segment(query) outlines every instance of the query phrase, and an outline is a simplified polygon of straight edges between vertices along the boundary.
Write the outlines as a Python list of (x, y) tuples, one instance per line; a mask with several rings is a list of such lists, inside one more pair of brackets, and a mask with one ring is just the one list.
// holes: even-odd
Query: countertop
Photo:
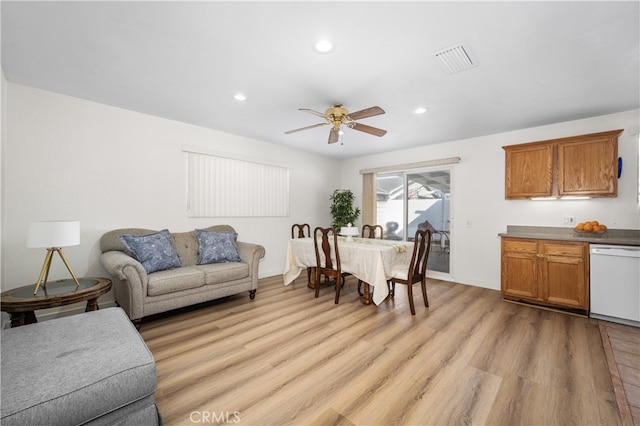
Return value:
[(574, 228), (562, 227), (519, 226), (511, 225), (507, 225), (507, 233), (500, 233), (499, 237), (507, 237), (537, 239), (556, 240), (583, 242), (598, 244), (640, 246), (640, 230), (616, 229), (609, 229), (605, 232), (600, 234), (590, 233), (580, 233), (574, 230)]

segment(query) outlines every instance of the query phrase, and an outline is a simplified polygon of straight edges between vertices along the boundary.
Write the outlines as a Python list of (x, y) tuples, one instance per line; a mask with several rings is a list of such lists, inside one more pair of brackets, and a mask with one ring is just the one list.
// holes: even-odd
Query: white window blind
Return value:
[(243, 159), (233, 158), (202, 152), (202, 150), (185, 147), (182, 149), (187, 153), (188, 217), (275, 217), (289, 216), (289, 168)]

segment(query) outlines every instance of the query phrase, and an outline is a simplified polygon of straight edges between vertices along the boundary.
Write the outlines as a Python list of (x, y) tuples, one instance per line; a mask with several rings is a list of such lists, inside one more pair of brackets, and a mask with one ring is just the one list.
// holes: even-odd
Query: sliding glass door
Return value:
[(432, 246), (427, 269), (444, 273), (450, 273), (450, 252), (451, 248), (450, 233), (451, 169), (445, 169), (390, 173), (377, 175), (377, 223), (383, 226), (385, 230), (384, 239), (412, 240), (417, 229), (423, 228), (432, 229)]

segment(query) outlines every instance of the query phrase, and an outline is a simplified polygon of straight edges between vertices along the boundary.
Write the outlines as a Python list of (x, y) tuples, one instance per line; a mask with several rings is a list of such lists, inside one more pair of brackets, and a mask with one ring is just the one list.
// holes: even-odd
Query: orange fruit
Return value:
[(585, 223), (584, 227), (583, 225), (583, 230), (588, 232), (592, 232), (593, 230), (593, 225), (589, 222), (587, 223)]
[(607, 226), (604, 224), (600, 224), (600, 231), (605, 231), (607, 230)]
[(584, 223), (578, 223), (580, 224), (576, 225), (575, 229), (580, 231), (583, 230), (584, 226)]
[(599, 222), (594, 220), (595, 221), (590, 221), (591, 225), (596, 226), (600, 225), (599, 224)]

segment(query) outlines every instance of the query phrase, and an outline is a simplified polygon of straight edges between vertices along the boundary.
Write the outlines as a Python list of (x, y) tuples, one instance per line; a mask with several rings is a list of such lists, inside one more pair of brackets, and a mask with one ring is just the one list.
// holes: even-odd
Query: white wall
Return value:
[[(563, 226), (562, 215), (575, 215), (578, 221), (596, 219), (614, 228), (640, 229), (640, 217), (637, 198), (638, 172), (638, 138), (629, 136), (629, 129), (640, 126), (640, 110), (481, 137), (348, 160), (340, 162), (289, 148), (142, 114), (3, 81), (1, 179), (2, 190), (1, 269), (0, 287), (2, 291), (35, 282), (46, 251), (25, 248), (27, 223), (38, 220), (76, 219), (81, 221), (81, 245), (64, 249), (78, 276), (102, 276), (106, 274), (99, 262), (99, 238), (106, 231), (122, 227), (168, 228), (173, 231), (184, 231), (219, 223), (228, 223), (236, 228), (242, 240), (255, 242), (266, 246), (266, 256), (260, 264), (260, 277), (281, 274), (291, 223), (308, 222), (313, 226), (331, 223), (328, 198), (335, 188), (352, 189), (358, 201), (362, 199), (361, 169), (456, 156), (463, 160), (454, 167), (452, 179), (452, 280), (499, 290), (500, 279), (500, 253), (498, 233), (505, 231), (507, 225)], [(619, 139), (619, 153), (625, 164), (617, 198), (582, 201), (536, 202), (504, 199), (504, 154), (502, 146), (613, 129), (626, 129)], [(261, 158), (292, 164), (291, 216), (287, 218), (238, 218), (188, 219), (185, 210), (185, 169), (182, 145), (195, 145), (255, 158)], [(55, 259), (51, 279), (66, 278), (68, 273), (60, 261)], [(462, 226), (467, 220), (472, 222), (472, 228)], [(113, 300), (109, 293), (100, 302)]]
[[(588, 220), (597, 220), (606, 224), (611, 228), (640, 229), (640, 211), (638, 205), (638, 139), (637, 130), (640, 125), (640, 110), (635, 110), (623, 113), (480, 137), (353, 159), (342, 163), (342, 187), (352, 189), (358, 201), (362, 199), (362, 179), (359, 171), (364, 169), (458, 156), (462, 161), (453, 167), (451, 211), (452, 218), (451, 241), (451, 277), (454, 281), (494, 289), (500, 289), (500, 242), (497, 234), (506, 231), (507, 225), (564, 226), (562, 216), (575, 214), (577, 222)], [(618, 197), (586, 200), (556, 201), (504, 200), (504, 153), (502, 146), (625, 128), (619, 139), (619, 156), (623, 158), (624, 167), (622, 176), (618, 183)], [(466, 221), (471, 221), (471, 228), (465, 228)]]
[[(2, 291), (36, 282), (46, 250), (25, 248), (27, 224), (31, 221), (73, 219), (81, 222), (81, 245), (63, 249), (77, 276), (106, 276), (99, 260), (99, 237), (108, 230), (125, 227), (164, 228), (179, 232), (224, 223), (234, 226), (239, 234), (239, 240), (263, 244), (267, 253), (260, 265), (260, 277), (282, 274), (291, 223), (306, 222), (314, 225), (330, 223), (329, 196), (339, 185), (339, 162), (298, 150), (134, 112), (7, 82), (7, 110), (3, 122), (6, 132), (3, 144), (2, 217)], [(291, 216), (279, 218), (227, 218), (191, 219), (186, 217), (184, 152), (180, 151), (183, 145), (198, 146), (248, 157), (280, 162), (291, 166)], [(53, 262), (51, 279), (67, 278), (68, 273), (57, 256)]]

